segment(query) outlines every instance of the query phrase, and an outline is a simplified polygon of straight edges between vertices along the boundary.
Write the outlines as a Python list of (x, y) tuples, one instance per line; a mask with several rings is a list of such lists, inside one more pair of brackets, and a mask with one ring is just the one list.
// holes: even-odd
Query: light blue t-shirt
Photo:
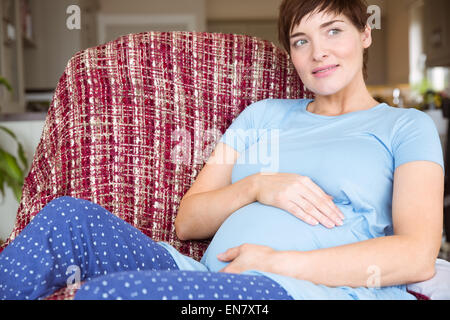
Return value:
[[(292, 250), (305, 251), (338, 246), (393, 234), (392, 213), (393, 178), (395, 169), (405, 163), (422, 160), (435, 162), (444, 168), (442, 147), (436, 127), (432, 119), (425, 113), (415, 109), (398, 109), (382, 103), (370, 109), (337, 116), (324, 116), (311, 113), (305, 109), (312, 100), (270, 100), (261, 101), (248, 106), (234, 121), (220, 140), (238, 151), (240, 155), (232, 170), (232, 183), (259, 172), (294, 173), (311, 178), (325, 193), (334, 196), (334, 202), (345, 216), (344, 225), (329, 229), (321, 225), (311, 226), (284, 210), (256, 202), (247, 205), (232, 213), (220, 227), (200, 262), (210, 271), (219, 271), (227, 264), (217, 260), (217, 255), (232, 247), (247, 243), (269, 246), (276, 250)], [(254, 270), (246, 273), (263, 274), (278, 282), (296, 299), (311, 297), (304, 292), (315, 292), (314, 298), (333, 299), (341, 297), (360, 299), (409, 299), (414, 297), (406, 292), (406, 285), (380, 288), (351, 288), (347, 287), (331, 288), (292, 278)]]

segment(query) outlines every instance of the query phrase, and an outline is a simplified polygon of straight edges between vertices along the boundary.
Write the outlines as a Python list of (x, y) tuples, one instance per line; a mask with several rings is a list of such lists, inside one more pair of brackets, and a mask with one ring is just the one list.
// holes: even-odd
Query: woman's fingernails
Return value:
[(335, 210), (335, 211), (341, 219), (345, 219), (345, 217), (338, 207), (336, 206), (334, 206)]
[(325, 224), (328, 228), (332, 228), (335, 227), (335, 224), (332, 220), (328, 219), (326, 221), (325, 219)]

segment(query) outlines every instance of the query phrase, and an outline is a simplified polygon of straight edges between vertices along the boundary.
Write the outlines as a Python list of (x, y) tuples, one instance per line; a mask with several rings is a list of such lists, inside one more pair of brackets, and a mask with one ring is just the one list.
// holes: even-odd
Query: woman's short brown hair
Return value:
[[(290, 36), (294, 27), (299, 24), (304, 17), (311, 13), (324, 12), (336, 14), (343, 14), (351, 21), (356, 28), (362, 32), (365, 30), (369, 16), (367, 9), (367, 3), (363, 0), (283, 0), (281, 6), (280, 4), (278, 25), (279, 31), (279, 41), (286, 51), (290, 54)], [(368, 48), (364, 52), (363, 72), (366, 79), (367, 77)]]

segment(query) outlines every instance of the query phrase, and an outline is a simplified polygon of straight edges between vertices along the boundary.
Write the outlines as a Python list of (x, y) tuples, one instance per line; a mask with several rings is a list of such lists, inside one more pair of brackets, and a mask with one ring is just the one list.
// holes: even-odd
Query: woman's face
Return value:
[(325, 96), (334, 94), (346, 87), (353, 81), (363, 81), (363, 51), (371, 45), (371, 31), (368, 26), (364, 32), (359, 31), (345, 15), (336, 15), (321, 12), (311, 14), (303, 18), (300, 23), (294, 27), (290, 37), (291, 59), (302, 81), (306, 87), (317, 95)]

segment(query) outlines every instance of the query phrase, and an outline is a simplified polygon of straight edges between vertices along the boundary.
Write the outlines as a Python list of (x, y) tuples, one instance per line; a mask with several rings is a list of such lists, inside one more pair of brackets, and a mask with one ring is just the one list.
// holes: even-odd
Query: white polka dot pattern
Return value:
[(126, 222), (115, 216), (102, 207), (87, 200), (65, 196), (53, 200), (47, 204), (15, 239), (0, 255), (0, 299), (42, 299), (68, 284), (72, 276), (76, 281), (85, 283), (76, 294), (76, 299), (235, 299), (293, 299), (279, 284), (264, 276), (238, 275), (197, 271), (181, 271), (169, 251)]
[(73, 266), (80, 268), (80, 281), (86, 281), (99, 276), (126, 270), (132, 271), (147, 270), (174, 270), (179, 269), (169, 253), (161, 246), (132, 226), (100, 206), (87, 200), (64, 196), (53, 200), (44, 207), (21, 233), (0, 255), (0, 299), (34, 299), (43, 298), (60, 288), (66, 286), (69, 275), (65, 272)]
[(163, 270), (157, 271), (128, 272), (115, 273), (92, 280), (83, 286), (76, 294), (75, 299), (84, 300), (100, 300), (104, 299), (127, 300), (132, 299), (147, 300), (283, 300), (292, 298), (286, 291), (275, 282), (264, 276), (197, 271), (169, 271)]

